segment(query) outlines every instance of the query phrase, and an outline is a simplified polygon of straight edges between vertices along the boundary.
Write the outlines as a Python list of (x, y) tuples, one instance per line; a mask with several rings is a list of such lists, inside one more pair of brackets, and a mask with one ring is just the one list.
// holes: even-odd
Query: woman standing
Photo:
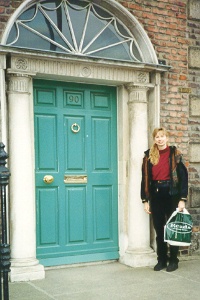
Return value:
[[(179, 248), (178, 246), (170, 246), (170, 257), (167, 256), (167, 243), (164, 242), (164, 226), (167, 220), (173, 212), (178, 207), (181, 212), (185, 207), (185, 203), (187, 199), (188, 189), (188, 175), (187, 170), (183, 162), (182, 156), (175, 146), (168, 146), (168, 138), (169, 134), (164, 127), (154, 129), (153, 134), (153, 138), (154, 142), (151, 148), (145, 152), (145, 155), (143, 159), (142, 170), (141, 197), (144, 207), (145, 212), (152, 215), (154, 228), (156, 232), (157, 254), (158, 263), (155, 265), (154, 270), (159, 271), (165, 268), (169, 272), (177, 270), (179, 261), (177, 257)], [(168, 259), (170, 264), (167, 265)]]

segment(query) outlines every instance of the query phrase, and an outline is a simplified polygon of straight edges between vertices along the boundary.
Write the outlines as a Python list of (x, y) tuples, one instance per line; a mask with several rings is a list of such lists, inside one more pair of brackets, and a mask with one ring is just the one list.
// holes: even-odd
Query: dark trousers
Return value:
[[(176, 209), (178, 205), (178, 199), (176, 199), (169, 194), (169, 186), (160, 184), (160, 185), (153, 184), (152, 189), (151, 211), (152, 215), (153, 222), (154, 228), (156, 232), (157, 252), (158, 260), (165, 263), (168, 259), (167, 252), (168, 251), (167, 244), (164, 240), (164, 226), (166, 222), (171, 215)], [(170, 261), (174, 262), (178, 262), (179, 261), (177, 257), (179, 248), (178, 246), (171, 246), (170, 244)]]

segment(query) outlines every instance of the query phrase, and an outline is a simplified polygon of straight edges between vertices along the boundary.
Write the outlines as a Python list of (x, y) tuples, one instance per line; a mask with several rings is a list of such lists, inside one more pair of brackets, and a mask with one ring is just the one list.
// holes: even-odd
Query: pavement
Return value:
[(27, 282), (9, 283), (9, 288), (10, 300), (48, 300), (52, 299), (57, 300), (122, 300), (138, 300), (152, 300), (195, 300), (200, 299), (200, 256), (182, 259), (180, 259), (179, 268), (175, 271), (170, 273), (165, 270), (155, 272), (152, 267), (132, 268), (115, 261), (85, 265), (71, 266), (56, 268), (46, 268), (46, 279)]

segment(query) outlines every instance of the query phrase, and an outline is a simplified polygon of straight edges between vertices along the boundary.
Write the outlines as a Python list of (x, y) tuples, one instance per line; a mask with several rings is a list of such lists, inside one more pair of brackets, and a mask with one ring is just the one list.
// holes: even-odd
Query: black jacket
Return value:
[[(177, 149), (175, 146), (170, 146), (170, 154), (169, 158), (170, 170), (170, 194), (174, 196), (176, 196), (183, 200), (187, 201), (188, 189), (188, 174), (187, 169), (184, 164), (182, 154)], [(151, 195), (152, 173), (152, 165), (149, 159), (149, 151), (151, 150), (147, 150), (143, 159), (142, 170), (141, 194), (141, 198), (143, 202), (151, 200)]]

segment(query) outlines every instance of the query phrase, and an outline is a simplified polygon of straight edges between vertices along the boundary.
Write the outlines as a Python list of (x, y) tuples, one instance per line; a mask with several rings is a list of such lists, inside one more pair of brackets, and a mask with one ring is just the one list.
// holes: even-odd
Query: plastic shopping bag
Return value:
[(189, 246), (191, 243), (192, 226), (193, 226), (192, 218), (188, 211), (185, 209), (181, 212), (180, 213), (178, 207), (173, 213), (167, 222), (164, 228), (164, 241), (170, 244), (170, 245), (179, 246)]

